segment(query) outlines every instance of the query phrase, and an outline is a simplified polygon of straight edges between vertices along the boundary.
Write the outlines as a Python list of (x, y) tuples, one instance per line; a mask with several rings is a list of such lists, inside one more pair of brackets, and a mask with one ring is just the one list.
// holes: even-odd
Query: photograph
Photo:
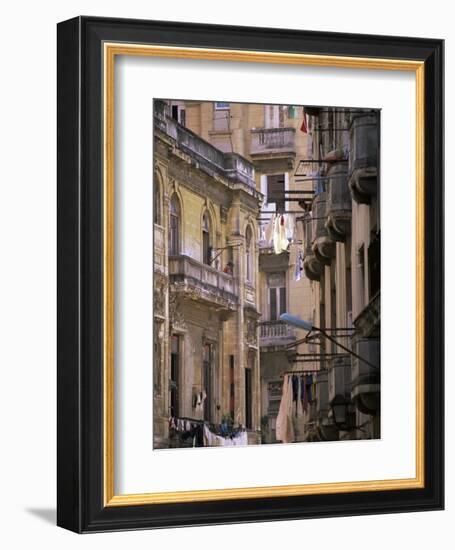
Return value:
[(380, 324), (381, 270), (380, 109), (337, 106), (292, 105), (153, 98), (153, 144), (153, 286), (153, 422), (149, 425), (154, 449), (214, 447), (381, 439)]

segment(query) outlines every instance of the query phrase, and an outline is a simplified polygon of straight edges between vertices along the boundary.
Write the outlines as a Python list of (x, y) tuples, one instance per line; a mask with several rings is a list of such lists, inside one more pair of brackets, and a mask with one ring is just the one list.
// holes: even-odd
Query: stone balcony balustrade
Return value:
[(295, 128), (263, 128), (259, 129), (251, 129), (251, 155), (279, 153), (277, 154), (288, 153), (295, 154)]
[(238, 284), (236, 279), (231, 275), (227, 274), (187, 256), (183, 255), (169, 257), (169, 278), (171, 286), (171, 290), (182, 294), (184, 298), (203, 302), (209, 304), (217, 309), (233, 310), (236, 309), (238, 302)]

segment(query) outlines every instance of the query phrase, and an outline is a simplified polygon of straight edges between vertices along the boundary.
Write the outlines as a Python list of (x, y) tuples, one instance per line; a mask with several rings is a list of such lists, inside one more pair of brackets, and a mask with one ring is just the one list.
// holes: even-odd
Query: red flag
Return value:
[(302, 124), (300, 129), (303, 133), (307, 134), (308, 132), (307, 121), (307, 117), (304, 107), (303, 110), (303, 119)]

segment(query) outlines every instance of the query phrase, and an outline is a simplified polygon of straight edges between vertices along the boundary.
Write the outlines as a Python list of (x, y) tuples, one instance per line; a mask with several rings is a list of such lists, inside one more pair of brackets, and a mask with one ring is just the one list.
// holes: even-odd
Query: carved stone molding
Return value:
[(186, 322), (182, 311), (181, 304), (179, 300), (177, 295), (171, 292), (169, 296), (169, 315), (170, 323), (173, 329), (177, 328), (182, 330), (186, 330)]

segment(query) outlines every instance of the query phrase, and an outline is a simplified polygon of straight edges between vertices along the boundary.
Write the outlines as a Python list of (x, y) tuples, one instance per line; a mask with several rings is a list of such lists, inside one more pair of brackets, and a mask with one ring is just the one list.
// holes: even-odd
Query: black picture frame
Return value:
[[(442, 40), (198, 24), (88, 17), (78, 17), (58, 24), (58, 197), (57, 201), (58, 215), (58, 388), (58, 494), (57, 525), (79, 533), (149, 528), (418, 511), (444, 509), (444, 356), (444, 329), (443, 148), (443, 80), (444, 44)], [(103, 147), (102, 46), (104, 42), (147, 43), (193, 47), (422, 61), (425, 72), (424, 105), (424, 220), (424, 312), (424, 448), (424, 488), (262, 498), (138, 505), (106, 506), (104, 496), (103, 423), (103, 190)]]

